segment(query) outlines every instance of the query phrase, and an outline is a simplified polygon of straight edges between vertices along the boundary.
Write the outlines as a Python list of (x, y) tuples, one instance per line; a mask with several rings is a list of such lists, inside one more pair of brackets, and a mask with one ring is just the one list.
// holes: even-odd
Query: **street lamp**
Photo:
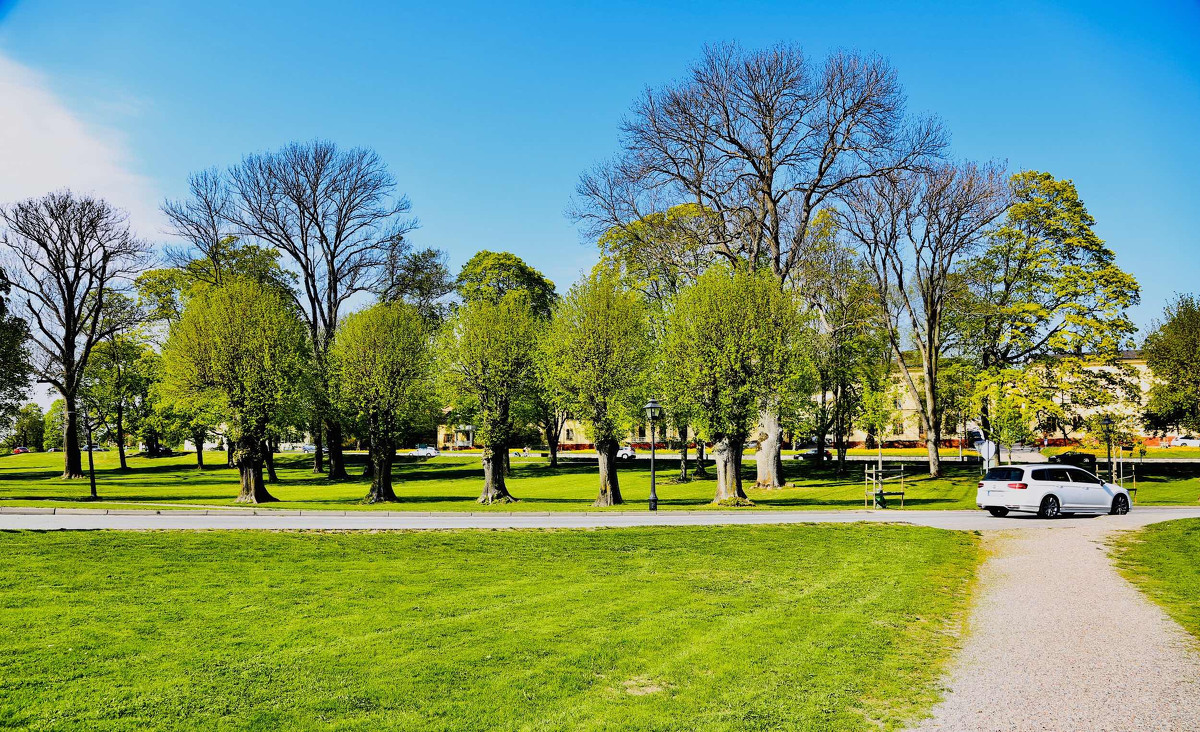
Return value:
[(657, 511), (657, 506), (655, 460), (655, 423), (662, 417), (663, 409), (656, 399), (650, 399), (642, 409), (650, 427), (651, 471), (649, 505), (649, 511)]
[(1115, 482), (1115, 471), (1112, 458), (1112, 427), (1114, 422), (1110, 415), (1105, 415), (1101, 421), (1104, 430), (1106, 441), (1106, 454), (1110, 475), (1110, 480)]

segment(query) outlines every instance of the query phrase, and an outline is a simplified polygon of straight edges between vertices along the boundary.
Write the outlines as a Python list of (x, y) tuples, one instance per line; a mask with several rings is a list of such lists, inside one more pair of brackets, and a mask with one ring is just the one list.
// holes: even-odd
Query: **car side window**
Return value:
[(1032, 480), (1044, 481), (1055, 480), (1051, 476), (1051, 471), (1047, 469), (1038, 469), (1032, 471)]
[(1079, 469), (1072, 469), (1069, 471), (1072, 482), (1095, 484), (1101, 484), (1100, 480), (1086, 471)]

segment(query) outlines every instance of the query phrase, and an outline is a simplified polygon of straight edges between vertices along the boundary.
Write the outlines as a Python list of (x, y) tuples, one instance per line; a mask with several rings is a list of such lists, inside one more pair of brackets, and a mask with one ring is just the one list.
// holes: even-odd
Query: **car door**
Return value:
[(1066, 468), (1049, 467), (1032, 470), (1032, 478), (1041, 483), (1047, 492), (1052, 492), (1058, 496), (1062, 509), (1066, 511), (1081, 507), (1084, 496), (1082, 487), (1072, 482)]
[(1082, 487), (1082, 498), (1084, 506), (1096, 509), (1106, 509), (1111, 506), (1113, 494), (1112, 490), (1105, 487), (1100, 479), (1088, 472), (1079, 468), (1070, 468), (1068, 471), (1074, 484)]

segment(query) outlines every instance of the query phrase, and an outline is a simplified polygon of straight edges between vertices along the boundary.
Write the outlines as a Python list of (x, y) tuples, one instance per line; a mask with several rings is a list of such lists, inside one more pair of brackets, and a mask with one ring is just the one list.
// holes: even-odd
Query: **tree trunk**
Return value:
[[(783, 431), (780, 425), (778, 409), (766, 409), (760, 415), (760, 421), (765, 438), (761, 440), (757, 457), (757, 475), (756, 486), (760, 488), (775, 489), (783, 487), (782, 442)], [(741, 446), (737, 445), (737, 451), (740, 463)]]
[(76, 397), (72, 395), (64, 395), (65, 421), (63, 432), (64, 466), (63, 479), (77, 479), (85, 477), (82, 470), (82, 457), (79, 440), (79, 433), (78, 416), (76, 412)]
[(484, 484), (483, 491), (477, 500), (481, 503), (490, 504), (494, 502), (513, 502), (517, 500), (508, 492), (505, 481), (503, 457), (507, 450), (507, 445), (484, 446), (482, 462), (484, 474)]
[(597, 507), (607, 507), (622, 504), (623, 500), (620, 491), (617, 470), (617, 458), (618, 442), (614, 439), (597, 440), (596, 448), (598, 459), (600, 485), (598, 497), (593, 505)]
[(689, 479), (687, 467), (688, 459), (688, 428), (685, 424), (681, 429), (680, 450), (680, 465), (679, 482), (687, 482)]
[(372, 475), (371, 487), (366, 498), (368, 503), (374, 503), (396, 501), (397, 497), (394, 492), (392, 480), (392, 466), (394, 458), (395, 448), (388, 441), (380, 439), (377, 435), (372, 435), (368, 445), (369, 458), (368, 462)]
[(262, 448), (264, 463), (267, 471), (269, 483), (278, 483), (278, 477), (275, 468), (273, 450), (269, 442), (264, 440), (262, 444)]
[(939, 442), (935, 433), (931, 431), (926, 431), (926, 443), (929, 462), (929, 472), (931, 477), (941, 477), (941, 472), (940, 461)]
[(236, 452), (235, 460), (240, 474), (240, 489), (237, 502), (256, 504), (277, 501), (266, 489), (262, 476), (262, 468), (263, 458), (261, 452), (261, 441), (251, 437), (240, 440)]
[(227, 461), (227, 467), (232, 468), (236, 467), (234, 457), (234, 446), (231, 440), (227, 437), (225, 437)]
[(713, 451), (714, 466), (717, 479), (717, 485), (714, 503), (725, 505), (751, 505), (742, 489), (740, 468), (741, 446), (744, 440), (722, 434), (716, 441)]
[(510, 447), (506, 445), (503, 455), (502, 464), (502, 468), (504, 476), (507, 477), (511, 475), (511, 458)]
[(117, 447), (119, 459), (119, 469), (127, 472), (128, 468), (125, 444), (125, 433), (123, 415), (123, 407), (118, 403), (115, 414)]
[(311, 430), (314, 446), (313, 473), (324, 473), (324, 445), (322, 427), (319, 419), (314, 419)]
[(342, 480), (348, 478), (344, 461), (344, 454), (342, 445), (343, 433), (341, 424), (335, 419), (327, 419), (325, 424), (329, 459), (329, 478), (333, 480)]
[(204, 470), (204, 443), (206, 436), (206, 429), (202, 429), (192, 431), (192, 438), (196, 451), (197, 470)]
[(696, 467), (691, 475), (696, 478), (707, 478), (707, 473), (705, 467), (705, 442), (698, 437), (696, 441), (696, 448), (697, 452), (696, 463)]
[(558, 451), (559, 437), (557, 432), (554, 429), (548, 428), (543, 431), (548, 445), (549, 457), (549, 467), (554, 468), (558, 467)]

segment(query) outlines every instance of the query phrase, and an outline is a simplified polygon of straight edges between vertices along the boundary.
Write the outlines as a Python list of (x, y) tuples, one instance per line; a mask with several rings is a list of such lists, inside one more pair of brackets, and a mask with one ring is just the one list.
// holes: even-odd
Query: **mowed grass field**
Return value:
[(892, 729), (919, 716), (936, 700), (938, 676), (951, 655), (980, 555), (975, 534), (886, 525), (661, 528), (582, 531), (484, 531), (411, 533), (131, 532), (0, 532), (0, 726), (44, 729), (496, 729), (823, 730)]
[[(475, 501), (482, 487), (482, 469), (477, 455), (454, 455), (425, 460), (401, 458), (395, 469), (397, 502), (372, 506), (362, 503), (369, 484), (360, 476), (364, 455), (350, 455), (352, 479), (336, 482), (311, 472), (311, 456), (293, 453), (276, 456), (280, 481), (268, 487), (280, 501), (268, 507), (287, 509), (459, 511), (540, 511), (591, 510), (599, 487), (595, 461), (564, 461), (553, 470), (543, 458), (513, 458), (509, 487), (519, 502), (484, 506)], [(152, 459), (131, 456), (127, 473), (118, 470), (116, 453), (96, 453), (99, 503), (80, 503), (88, 494), (87, 480), (61, 480), (61, 454), (50, 453), (0, 457), (0, 506), (29, 506), (155, 508), (185, 508), (197, 506), (236, 506), (237, 473), (225, 467), (223, 453), (206, 454), (207, 470), (196, 471), (194, 454)], [(794, 486), (777, 490), (753, 490), (754, 462), (748, 459), (744, 465), (748, 495), (760, 509), (847, 509), (863, 507), (862, 463), (850, 463), (846, 474), (839, 476), (833, 466), (818, 466), (805, 461), (785, 460), (785, 472)], [(971, 509), (979, 476), (978, 465), (944, 463), (945, 477), (934, 480), (922, 475), (923, 464), (906, 464), (906, 509)], [(1195, 504), (1200, 496), (1200, 465), (1144, 465), (1139, 471), (1137, 504)], [(659, 460), (658, 491), (661, 509), (711, 509), (716, 482), (711, 479), (676, 484), (678, 460)], [(619, 473), (625, 504), (608, 510), (645, 510), (649, 489), (649, 461), (641, 459), (620, 466)]]
[(1200, 640), (1200, 519), (1181, 519), (1150, 525), (1140, 530), (1122, 535), (1115, 541), (1114, 552), (1118, 565), (1132, 581), (1157, 602), (1181, 625)]

